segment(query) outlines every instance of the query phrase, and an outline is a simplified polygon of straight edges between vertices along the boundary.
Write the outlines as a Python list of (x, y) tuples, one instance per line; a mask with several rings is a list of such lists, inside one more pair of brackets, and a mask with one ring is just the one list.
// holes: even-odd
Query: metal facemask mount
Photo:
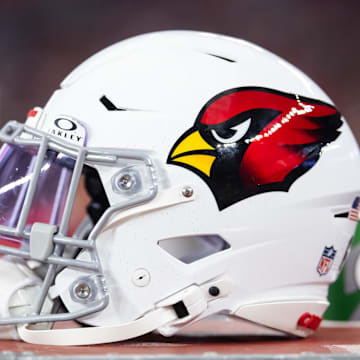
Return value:
[[(38, 296), (33, 305), (32, 313), (27, 316), (0, 318), (0, 325), (27, 324), (46, 322), (66, 321), (82, 317), (104, 309), (109, 304), (109, 296), (106, 291), (103, 273), (96, 248), (95, 240), (110, 218), (114, 213), (152, 200), (156, 196), (158, 189), (154, 165), (150, 157), (140, 151), (113, 149), (80, 147), (64, 141), (56, 137), (14, 121), (9, 121), (0, 131), (0, 141), (8, 144), (38, 147), (37, 155), (31, 178), (28, 186), (23, 205), (16, 227), (0, 225), (0, 234), (30, 240), (30, 251), (4, 246), (0, 246), (0, 253), (26, 259), (39, 261), (44, 264), (48, 264), (48, 268)], [(150, 179), (150, 185), (147, 192), (109, 207), (95, 225), (87, 240), (81, 240), (66, 236), (68, 231), (71, 214), (84, 163), (91, 166), (98, 165), (119, 167), (123, 166), (124, 160), (135, 160), (143, 163)], [(58, 229), (54, 225), (34, 223), (30, 231), (25, 229), (31, 208), (40, 174), (47, 150), (51, 150), (69, 156), (75, 160), (74, 167), (62, 217)], [(41, 314), (48, 293), (60, 266), (85, 270), (93, 277), (97, 278), (98, 293), (94, 302), (82, 310), (69, 313)], [(43, 256), (34, 258), (31, 253), (31, 243), (33, 238), (40, 237), (48, 238), (50, 245), (50, 250)], [(85, 249), (89, 252), (91, 261), (86, 261), (62, 257), (66, 246), (81, 249)]]

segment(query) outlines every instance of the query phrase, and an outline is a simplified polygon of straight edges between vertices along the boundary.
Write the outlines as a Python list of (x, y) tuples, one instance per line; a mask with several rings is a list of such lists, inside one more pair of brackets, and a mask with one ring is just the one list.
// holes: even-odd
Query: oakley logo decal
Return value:
[(75, 143), (79, 145), (84, 145), (86, 141), (86, 129), (81, 123), (76, 120), (69, 117), (60, 117), (55, 120), (49, 122), (49, 127), (45, 130), (53, 135)]
[(73, 131), (77, 129), (77, 125), (72, 121), (68, 119), (62, 118), (58, 118), (60, 119), (56, 119), (55, 122), (54, 122), (57, 127), (63, 130), (69, 131)]

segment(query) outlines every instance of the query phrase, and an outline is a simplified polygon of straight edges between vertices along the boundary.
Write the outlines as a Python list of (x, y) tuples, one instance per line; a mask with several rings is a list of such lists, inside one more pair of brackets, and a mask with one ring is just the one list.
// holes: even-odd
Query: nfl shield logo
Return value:
[(335, 250), (333, 246), (329, 247), (325, 246), (317, 268), (317, 270), (320, 276), (325, 275), (328, 273), (332, 265), (337, 251)]

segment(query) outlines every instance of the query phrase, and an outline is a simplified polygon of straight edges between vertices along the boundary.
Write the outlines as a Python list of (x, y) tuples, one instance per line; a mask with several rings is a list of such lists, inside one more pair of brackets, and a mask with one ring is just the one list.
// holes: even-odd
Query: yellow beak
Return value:
[(169, 158), (169, 162), (177, 163), (181, 163), (196, 169), (198, 170), (210, 178), (211, 169), (216, 156), (208, 154), (205, 152), (201, 153), (202, 151), (211, 150), (215, 150), (215, 148), (208, 144), (203, 138), (200, 134), (199, 131), (195, 130), (186, 136), (185, 138), (181, 137), (175, 145), (174, 150), (170, 153)]

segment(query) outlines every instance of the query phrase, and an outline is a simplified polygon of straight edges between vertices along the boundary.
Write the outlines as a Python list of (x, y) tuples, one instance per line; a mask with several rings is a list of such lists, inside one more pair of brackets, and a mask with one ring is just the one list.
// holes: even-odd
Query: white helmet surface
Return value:
[[(243, 40), (213, 34), (185, 31), (167, 31), (138, 36), (111, 46), (87, 60), (68, 76), (43, 109), (37, 108), (30, 112), (26, 125), (11, 121), (1, 130), (1, 140), (5, 142), (0, 154), (0, 251), (7, 255), (2, 261), (22, 262), (23, 267), (42, 268), (45, 273), (30, 284), (20, 280), (9, 287), (7, 306), (0, 323), (9, 326), (16, 324), (19, 337), (28, 342), (64, 345), (101, 343), (124, 340), (154, 331), (169, 336), (198, 321), (219, 313), (239, 319), (239, 324), (251, 322), (264, 327), (304, 337), (316, 331), (328, 305), (327, 288), (337, 278), (356, 226), (360, 171), (358, 146), (345, 120), (325, 93), (303, 73), (276, 55)], [(69, 222), (81, 173), (90, 196), (88, 230), (70, 234)], [(91, 327), (71, 329), (34, 328), (32, 324), (75, 319)], [(37, 294), (20, 303), (19, 291), (26, 293), (35, 290)]]

